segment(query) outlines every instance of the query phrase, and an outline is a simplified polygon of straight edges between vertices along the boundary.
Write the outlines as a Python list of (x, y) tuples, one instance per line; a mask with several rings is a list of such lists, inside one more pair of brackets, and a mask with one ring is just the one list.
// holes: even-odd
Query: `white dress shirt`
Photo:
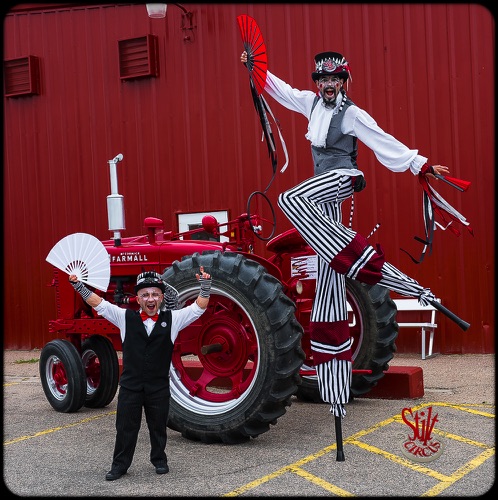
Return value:
[[(195, 302), (188, 306), (178, 310), (172, 310), (171, 339), (174, 344), (180, 330), (194, 321), (202, 315), (205, 310), (200, 307)], [(119, 328), (122, 342), (124, 342), (126, 331), (126, 324), (125, 319), (126, 309), (122, 308), (103, 299), (95, 308), (96, 312), (103, 317)], [(155, 323), (152, 319), (148, 319), (143, 323), (149, 336)]]
[[(341, 126), (341, 131), (345, 134), (356, 137), (373, 151), (379, 162), (393, 172), (402, 172), (409, 169), (414, 175), (418, 174), (428, 159), (418, 154), (418, 150), (410, 149), (391, 135), (383, 131), (369, 114), (355, 105), (351, 105), (346, 110)], [(315, 146), (324, 147), (324, 142), (332, 116), (338, 112), (343, 95), (339, 95), (335, 108), (327, 108), (321, 105), (322, 98), (317, 102), (310, 120), (310, 115), (314, 100), (317, 94), (313, 91), (295, 89), (268, 71), (265, 88), (269, 95), (286, 108), (301, 113), (309, 119), (308, 131), (306, 136)], [(334, 172), (352, 175), (362, 174), (358, 169), (338, 169)]]

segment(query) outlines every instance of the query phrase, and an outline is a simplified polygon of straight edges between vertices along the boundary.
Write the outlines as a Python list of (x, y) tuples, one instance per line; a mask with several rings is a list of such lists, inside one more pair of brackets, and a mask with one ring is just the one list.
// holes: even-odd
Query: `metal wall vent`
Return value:
[(26, 57), (9, 60), (4, 60), (4, 93), (5, 97), (14, 97), (36, 95), (40, 95), (40, 69), (39, 58), (35, 56), (28, 56)]
[(118, 41), (119, 51), (119, 68), (120, 78), (124, 80), (149, 77), (155, 77), (159, 76), (158, 45), (157, 36), (149, 34), (146, 36)]

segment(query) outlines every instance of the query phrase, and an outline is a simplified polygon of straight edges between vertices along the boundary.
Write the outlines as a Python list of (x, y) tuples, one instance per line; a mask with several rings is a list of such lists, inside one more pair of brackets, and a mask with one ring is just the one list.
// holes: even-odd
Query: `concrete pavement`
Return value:
[[(357, 398), (347, 406), (347, 415), (343, 422), (345, 462), (337, 462), (333, 420), (325, 404), (304, 403), (294, 399), (286, 414), (266, 433), (242, 445), (205, 444), (186, 440), (170, 429), (167, 450), (171, 472), (163, 476), (157, 475), (148, 459), (149, 447), (145, 421), (142, 427), (133, 463), (127, 475), (114, 482), (106, 482), (104, 477), (112, 458), (116, 398), (107, 408), (95, 409), (83, 408), (72, 415), (54, 412), (44, 396), (38, 373), (39, 351), (5, 351), (4, 356), (4, 481), (8, 492), (23, 496), (133, 496), (144, 497), (167, 496), (448, 496), (478, 496), (490, 491), (495, 481), (495, 355), (440, 355), (424, 360), (419, 355), (396, 354), (390, 366), (419, 366), (423, 370), (424, 396), (414, 399), (383, 399)], [(410, 431), (401, 418), (403, 408), (409, 408), (420, 415), (429, 409), (438, 415), (434, 433), (444, 446), (440, 457), (428, 463), (416, 463), (402, 454), (402, 442)]]

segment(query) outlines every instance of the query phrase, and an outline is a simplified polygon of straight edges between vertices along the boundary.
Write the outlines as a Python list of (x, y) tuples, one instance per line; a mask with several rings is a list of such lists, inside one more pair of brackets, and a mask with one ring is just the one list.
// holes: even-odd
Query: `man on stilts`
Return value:
[[(427, 159), (382, 130), (368, 113), (356, 106), (347, 96), (343, 86), (351, 77), (349, 65), (345, 58), (337, 52), (323, 52), (315, 56), (315, 71), (311, 74), (319, 92), (296, 90), (267, 70), (264, 90), (280, 104), (307, 117), (309, 121), (306, 137), (310, 142), (315, 175), (281, 194), (278, 199), (279, 206), (306, 242), (318, 255), (316, 290), (310, 322), (310, 339), (321, 398), (331, 404), (331, 412), (336, 418), (336, 435), (340, 421), (345, 415), (345, 404), (349, 401), (352, 372), (352, 357), (347, 312), (345, 279), (348, 277), (370, 285), (378, 284), (402, 295), (416, 297), (422, 305), (437, 304), (434, 294), (385, 260), (384, 253), (379, 244), (374, 249), (363, 236), (342, 224), (341, 204), (367, 185), (357, 163), (357, 141), (360, 140), (372, 150), (381, 164), (393, 172), (409, 171), (421, 179), (442, 177), (450, 171), (443, 165), (427, 166)], [(465, 219), (442, 199), (441, 210), (453, 220), (467, 225)], [(240, 60), (247, 63), (247, 53), (243, 52)], [(338, 455), (338, 460), (344, 460), (344, 455)]]

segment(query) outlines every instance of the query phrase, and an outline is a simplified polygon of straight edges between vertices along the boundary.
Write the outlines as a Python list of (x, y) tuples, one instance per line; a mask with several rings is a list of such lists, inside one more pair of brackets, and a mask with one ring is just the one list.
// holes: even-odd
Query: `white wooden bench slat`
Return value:
[[(423, 306), (418, 302), (418, 299), (406, 298), (395, 298), (394, 301), (398, 311), (405, 312), (430, 312), (431, 314), (430, 322), (407, 322), (397, 321), (399, 327), (408, 328), (421, 328), (421, 356), (423, 360), (433, 356), (433, 345), (435, 329), (437, 328), (436, 317), (437, 310), (433, 305)], [(428, 329), (429, 337), (428, 349), (426, 353), (426, 331)], [(352, 313), (352, 309), (347, 302), (347, 311)], [(435, 299), (441, 304), (441, 298)], [(349, 325), (354, 327), (354, 323)]]
[(419, 322), (414, 323), (402, 322), (398, 322), (398, 325), (405, 327), (425, 327), (430, 328), (428, 327), (437, 328), (437, 324), (433, 323), (417, 323)]
[[(398, 311), (408, 311), (417, 312), (424, 311), (431, 312), (430, 322), (407, 322), (397, 321), (399, 327), (414, 328), (421, 328), (421, 356), (423, 360), (433, 356), (433, 345), (435, 329), (437, 328), (436, 317), (437, 310), (433, 305), (423, 306), (418, 302), (418, 299), (401, 298), (393, 299), (396, 305)], [(426, 350), (426, 328), (429, 332), (429, 343), (427, 353)], [(436, 300), (441, 304), (441, 299), (437, 298)]]
[[(398, 310), (409, 310), (418, 311), (431, 310), (435, 310), (434, 306), (430, 305), (426, 306), (422, 306), (418, 301), (418, 299), (409, 299), (397, 298), (393, 300), (397, 304)], [(435, 299), (439, 302), (442, 301), (439, 299)]]

